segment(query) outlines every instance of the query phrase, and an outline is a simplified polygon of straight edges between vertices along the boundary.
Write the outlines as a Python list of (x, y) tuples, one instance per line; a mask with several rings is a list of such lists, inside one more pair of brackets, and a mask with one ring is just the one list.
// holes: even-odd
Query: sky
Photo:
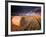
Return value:
[(11, 9), (11, 15), (14, 16), (28, 16), (39, 15), (37, 16), (41, 15), (41, 7), (33, 6), (13, 6), (12, 4)]

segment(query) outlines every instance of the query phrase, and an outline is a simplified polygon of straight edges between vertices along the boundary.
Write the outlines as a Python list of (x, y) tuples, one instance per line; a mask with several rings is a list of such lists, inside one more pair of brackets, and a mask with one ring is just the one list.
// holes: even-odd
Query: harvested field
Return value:
[(11, 23), (12, 21), (11, 26), (11, 31), (27, 31), (31, 30), (29, 31), (34, 30), (40, 30), (41, 28), (41, 16), (12, 16), (12, 17), (11, 21), (12, 19)]

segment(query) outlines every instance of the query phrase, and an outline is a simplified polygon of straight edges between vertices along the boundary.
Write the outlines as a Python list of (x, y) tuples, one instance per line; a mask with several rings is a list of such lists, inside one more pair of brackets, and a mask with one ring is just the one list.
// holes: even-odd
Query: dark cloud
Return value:
[(26, 15), (32, 15), (32, 13), (36, 13), (41, 14), (41, 7), (31, 6), (11, 6), (11, 13), (12, 17), (14, 15), (23, 15), (21, 16)]

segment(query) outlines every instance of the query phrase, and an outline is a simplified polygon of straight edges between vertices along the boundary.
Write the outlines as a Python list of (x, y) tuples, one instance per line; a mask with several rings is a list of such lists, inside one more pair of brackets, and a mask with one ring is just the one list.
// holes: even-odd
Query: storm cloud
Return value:
[(41, 7), (33, 6), (13, 6), (12, 4), (11, 9), (11, 15), (14, 16), (31, 16), (35, 15), (33, 16), (37, 15), (39, 15), (37, 16), (41, 15)]

